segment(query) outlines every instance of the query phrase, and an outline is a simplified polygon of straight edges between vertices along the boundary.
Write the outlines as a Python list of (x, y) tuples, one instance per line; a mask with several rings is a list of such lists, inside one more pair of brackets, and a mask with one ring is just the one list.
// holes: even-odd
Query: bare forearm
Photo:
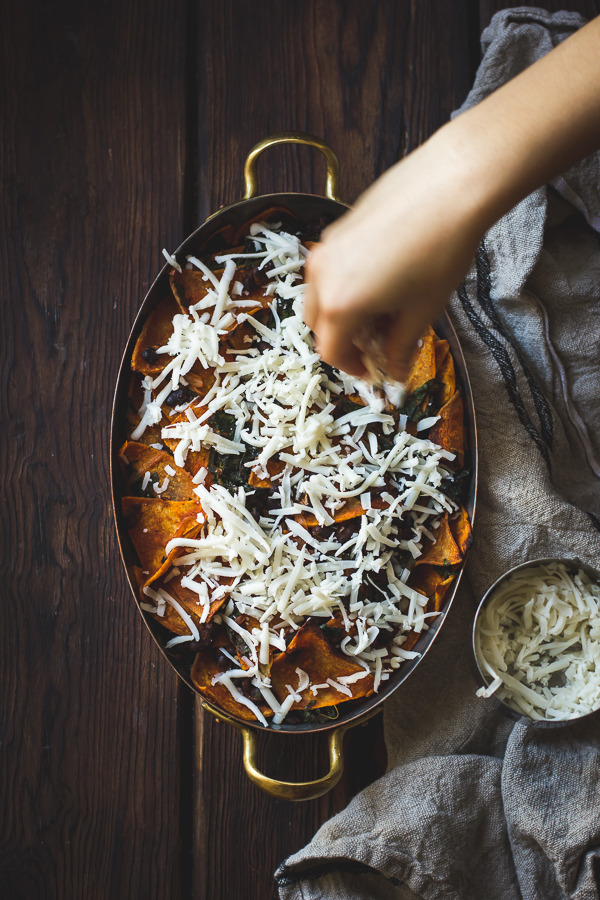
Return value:
[(472, 187), (478, 185), (479, 216), (484, 231), (523, 197), (562, 172), (600, 146), (600, 18), (594, 20), (534, 65), (528, 68), (476, 106), (442, 128), (431, 140), (445, 145), (446, 152), (453, 152), (462, 157), (462, 165), (469, 174)]

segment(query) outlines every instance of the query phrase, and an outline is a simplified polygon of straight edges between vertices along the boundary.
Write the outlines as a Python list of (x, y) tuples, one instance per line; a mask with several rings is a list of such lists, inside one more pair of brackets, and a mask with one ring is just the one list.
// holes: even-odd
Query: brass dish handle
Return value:
[(344, 769), (343, 740), (346, 731), (353, 727), (364, 723), (381, 710), (376, 707), (354, 722), (341, 726), (329, 732), (329, 770), (323, 777), (307, 782), (287, 782), (271, 778), (261, 773), (256, 764), (257, 734), (253, 729), (240, 723), (202, 701), (202, 707), (221, 721), (234, 726), (242, 733), (243, 743), (243, 765), (248, 778), (262, 790), (277, 799), (293, 801), (311, 800), (324, 795), (334, 787), (340, 779)]
[(244, 176), (245, 188), (244, 199), (250, 199), (258, 193), (257, 187), (256, 164), (257, 159), (263, 151), (278, 144), (295, 143), (314, 147), (322, 152), (326, 160), (326, 195), (330, 200), (341, 201), (338, 193), (339, 171), (339, 162), (336, 154), (327, 144), (318, 137), (301, 132), (290, 131), (277, 133), (266, 137), (255, 145), (249, 152), (244, 165)]

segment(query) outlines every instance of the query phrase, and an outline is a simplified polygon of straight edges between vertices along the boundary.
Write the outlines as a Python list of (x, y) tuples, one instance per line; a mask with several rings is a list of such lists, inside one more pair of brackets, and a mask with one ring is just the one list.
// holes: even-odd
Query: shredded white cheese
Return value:
[[(144, 400), (133, 439), (163, 419), (162, 406), (169, 392), (186, 383), (185, 376), (194, 366), (214, 370), (214, 383), (200, 401), (184, 404), (185, 416), (162, 427), (161, 438), (177, 441), (173, 463), (183, 468), (188, 453), (213, 446), (219, 454), (237, 457), (252, 449), (255, 455), (245, 465), (261, 478), (269, 478), (269, 464), (275, 460), (285, 468), (272, 478), (272, 506), (252, 513), (252, 492), (234, 492), (217, 483), (205, 488), (206, 467), (200, 468), (193, 479), (202, 510), (200, 535), (193, 539), (175, 538), (164, 548), (167, 555), (175, 546), (186, 549), (177, 564), (186, 571), (185, 585), (198, 591), (208, 614), (208, 584), (230, 579), (225, 621), (248, 645), (248, 669), (231, 670), (217, 679), (265, 723), (257, 707), (234, 686), (235, 678), (250, 678), (274, 713), (274, 723), (282, 722), (294, 702), (309, 686), (313, 695), (329, 686), (352, 697), (351, 685), (372, 672), (376, 689), (402, 661), (416, 653), (401, 650), (391, 639), (396, 632), (425, 631), (427, 598), (405, 584), (411, 572), (398, 558), (398, 550), (417, 558), (444, 513), (457, 509), (440, 486), (449, 454), (420, 434), (437, 421), (437, 416), (422, 420), (417, 437), (398, 429), (386, 391), (323, 368), (302, 313), (304, 286), (301, 273), (308, 253), (297, 237), (260, 222), (249, 229), (257, 252), (216, 257), (225, 268), (220, 278), (196, 257), (188, 257), (188, 265), (200, 270), (207, 284), (206, 296), (187, 313), (174, 316), (172, 336), (158, 352), (171, 357), (160, 375), (143, 380)], [(342, 639), (340, 650), (365, 671), (315, 686), (302, 669), (297, 669), (298, 686), (288, 686), (288, 696), (279, 705), (263, 671), (269, 660), (269, 647), (285, 650), (285, 641), (272, 627), (273, 620), (297, 631), (309, 615), (326, 622), (337, 615), (354, 635)], [(235, 265), (249, 256), (268, 276), (274, 327), (268, 327), (249, 312)], [(337, 511), (352, 502), (362, 505), (346, 537), (315, 535), (294, 518), (300, 514), (312, 515), (320, 527), (332, 526)], [(250, 324), (262, 342), (260, 349), (251, 346), (222, 355), (221, 335), (235, 322)], [(228, 415), (235, 424), (233, 439), (224, 437), (210, 426), (216, 412)], [(335, 404), (339, 394), (358, 395), (362, 403), (339, 415)], [(259, 620), (259, 628), (243, 629), (234, 619), (245, 612)], [(382, 631), (390, 649), (374, 647)], [(159, 494), (169, 484), (167, 479), (153, 489)], [(396, 401), (403, 395), (401, 387), (393, 393)], [(169, 466), (164, 469), (172, 477), (176, 471)], [(380, 586), (376, 574), (386, 573)], [(278, 303), (287, 303), (284, 314)]]
[(519, 570), (501, 584), (485, 605), (478, 618), (475, 641), (478, 665), (490, 683), (477, 692), (478, 696), (489, 697), (494, 693), (516, 710), (536, 720), (564, 720), (579, 717), (600, 708), (600, 585), (592, 581), (582, 569), (574, 573), (561, 564), (526, 567)]

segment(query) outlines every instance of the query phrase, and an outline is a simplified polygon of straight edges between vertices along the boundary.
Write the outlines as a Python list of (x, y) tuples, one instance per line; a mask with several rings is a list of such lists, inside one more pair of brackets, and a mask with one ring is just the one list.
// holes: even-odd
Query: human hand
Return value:
[(306, 268), (307, 289), (304, 318), (316, 336), (318, 350), (325, 361), (355, 376), (365, 375), (364, 352), (368, 339), (379, 338), (386, 374), (397, 380), (405, 379), (416, 343), (428, 324), (439, 315), (451, 293), (465, 275), (484, 228), (463, 159), (454, 147), (446, 142), (443, 128), (435, 137), (381, 177), (359, 200), (355, 208), (323, 232), (322, 242), (313, 249)]

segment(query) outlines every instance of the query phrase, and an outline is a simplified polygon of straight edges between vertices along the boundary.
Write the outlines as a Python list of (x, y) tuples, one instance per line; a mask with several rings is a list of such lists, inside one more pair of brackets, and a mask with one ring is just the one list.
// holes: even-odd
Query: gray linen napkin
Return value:
[[(466, 280), (451, 301), (451, 314), (465, 353), (475, 399), (480, 449), (479, 491), (473, 545), (458, 595), (432, 652), (384, 705), (389, 772), (355, 798), (346, 810), (325, 823), (308, 846), (288, 859), (275, 875), (282, 900), (333, 898), (340, 900), (414, 898), (517, 900), (572, 898), (583, 900), (600, 897), (600, 715), (553, 730), (506, 719), (495, 700), (476, 699), (470, 656), (471, 623), (478, 598), (505, 569), (523, 560), (547, 556), (578, 557), (596, 566), (600, 565), (600, 422), (598, 349), (600, 332), (600, 157), (598, 153), (523, 201), (488, 233)], [(544, 54), (583, 23), (578, 15), (523, 8), (499, 12), (482, 35), (484, 57), (465, 110)]]

